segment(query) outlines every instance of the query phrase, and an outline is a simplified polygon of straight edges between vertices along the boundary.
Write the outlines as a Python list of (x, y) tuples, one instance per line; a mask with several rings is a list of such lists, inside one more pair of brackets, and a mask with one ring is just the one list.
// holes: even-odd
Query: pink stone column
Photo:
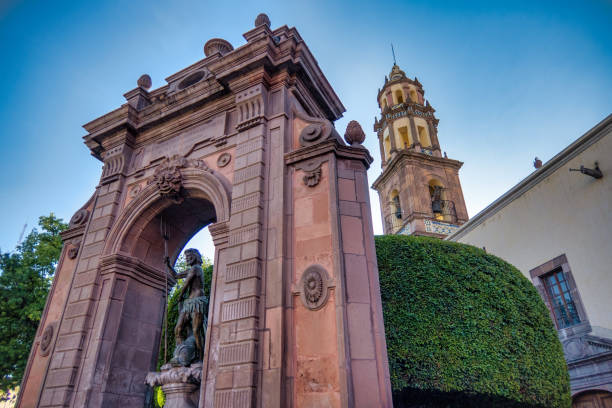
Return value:
[(354, 393), (355, 406), (366, 407), (392, 406), (391, 392), (382, 307), (369, 199), (366, 167), (362, 161), (346, 160), (338, 160), (338, 204), (341, 229), (346, 297), (346, 306), (352, 381)]
[[(290, 322), (293, 326), (290, 351), (293, 356), (293, 406), (372, 407), (392, 407), (392, 402), (380, 291), (372, 225), (366, 171), (373, 159), (363, 147), (348, 147), (340, 140), (335, 130), (325, 127), (325, 120), (302, 118), (306, 123), (298, 127), (300, 138), (294, 145), (299, 146), (284, 157), (293, 170), (291, 180), (293, 208), (291, 220), (292, 229), (293, 309)], [(317, 126), (321, 127), (319, 139), (312, 141), (307, 139)]]

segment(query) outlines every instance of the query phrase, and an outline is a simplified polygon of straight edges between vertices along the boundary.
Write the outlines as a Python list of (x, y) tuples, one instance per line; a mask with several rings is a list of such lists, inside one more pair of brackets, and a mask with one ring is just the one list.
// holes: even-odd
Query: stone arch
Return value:
[[(183, 230), (178, 234), (171, 234), (170, 249), (169, 254), (174, 260), (187, 240), (207, 224), (215, 222), (225, 222), (229, 220), (231, 198), (230, 193), (224, 182), (211, 171), (194, 168), (181, 169), (182, 179), (182, 191), (184, 203), (190, 208), (183, 210), (184, 224), (194, 222), (193, 226), (187, 230)], [(177, 212), (178, 203), (160, 196), (156, 183), (151, 183), (141, 190), (133, 200), (126, 205), (111, 230), (103, 253), (107, 255), (119, 253), (140, 258), (149, 265), (155, 267), (160, 267), (160, 263), (138, 253), (139, 238), (144, 234), (155, 232), (159, 235), (159, 231), (154, 231), (154, 218), (166, 213), (170, 217)], [(202, 213), (196, 213), (198, 204)]]
[(389, 202), (391, 206), (391, 211), (398, 219), (402, 218), (402, 209), (400, 197), (398, 189), (395, 188), (390, 192), (389, 197)]
[[(127, 405), (140, 405), (145, 393), (144, 380), (147, 372), (154, 370), (161, 340), (161, 333), (167, 291), (176, 281), (165, 273), (164, 257), (165, 253), (164, 242), (160, 229), (160, 216), (166, 218), (168, 226), (168, 254), (173, 261), (191, 237), (209, 224), (225, 225), (229, 219), (230, 209), (230, 192), (222, 178), (209, 169), (201, 162), (193, 161), (180, 168), (180, 195), (162, 197), (157, 183), (141, 184), (142, 188), (120, 212), (108, 235), (99, 260), (97, 284), (101, 289), (93, 317), (93, 327), (100, 327), (104, 334), (94, 335), (86, 346), (86, 353), (102, 356), (97, 363), (99, 375), (109, 379), (111, 386), (105, 390), (99, 389), (92, 374), (87, 372), (80, 375), (77, 386), (87, 388), (89, 395), (83, 396), (94, 406), (117, 405), (116, 394), (121, 394), (122, 401)], [(210, 300), (214, 303), (215, 295), (211, 289)], [(219, 265), (215, 264), (214, 276), (218, 274)], [(126, 379), (122, 382), (114, 379), (120, 377)], [(170, 358), (173, 350), (168, 350)]]

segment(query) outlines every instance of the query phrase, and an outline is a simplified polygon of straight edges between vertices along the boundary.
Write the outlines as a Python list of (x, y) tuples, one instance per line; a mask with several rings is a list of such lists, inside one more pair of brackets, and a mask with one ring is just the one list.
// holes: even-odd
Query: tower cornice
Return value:
[(378, 131), (385, 128), (389, 122), (402, 117), (406, 117), (410, 116), (421, 117), (427, 120), (432, 120), (435, 126), (437, 126), (439, 121), (434, 115), (435, 109), (428, 104), (424, 106), (414, 102), (404, 102), (387, 108), (382, 112), (381, 119), (374, 124), (374, 131)]
[(378, 191), (379, 187), (387, 181), (390, 176), (400, 168), (410, 164), (421, 166), (429, 164), (433, 164), (454, 169), (458, 172), (464, 163), (457, 160), (432, 156), (425, 153), (408, 150), (400, 150), (387, 164), (378, 178), (373, 183), (371, 187)]

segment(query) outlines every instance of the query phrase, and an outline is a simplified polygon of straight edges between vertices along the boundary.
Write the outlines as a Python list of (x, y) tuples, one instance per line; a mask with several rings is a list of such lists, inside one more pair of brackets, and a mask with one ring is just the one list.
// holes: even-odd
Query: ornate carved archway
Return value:
[(246, 44), (236, 49), (221, 39), (210, 40), (206, 58), (167, 78), (168, 85), (149, 92), (150, 78), (142, 77), (137, 88), (125, 94), (127, 104), (85, 125), (87, 147), (105, 164), (94, 197), (78, 212), (64, 236), (65, 244), (22, 387), (20, 406), (62, 407), (143, 406), (145, 395), (144, 377), (156, 364), (165, 286), (159, 216), (171, 221), (169, 252), (174, 257), (194, 232), (208, 224), (215, 246), (213, 281), (198, 407), (284, 407), (331, 404), (338, 407), (365, 406), (388, 407), (392, 406), (366, 171), (372, 160), (353, 124), (348, 146), (332, 126), (345, 110), (296, 29), (284, 26), (271, 31), (267, 17), (259, 16), (255, 28), (245, 33)]

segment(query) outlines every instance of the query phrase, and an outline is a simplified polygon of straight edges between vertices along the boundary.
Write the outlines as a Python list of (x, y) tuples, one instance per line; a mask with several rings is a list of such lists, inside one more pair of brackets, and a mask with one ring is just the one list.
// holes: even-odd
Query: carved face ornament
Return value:
[(161, 196), (175, 196), (179, 194), (181, 188), (182, 182), (182, 176), (180, 170), (176, 166), (172, 166), (162, 171), (156, 175), (156, 183), (160, 192)]

